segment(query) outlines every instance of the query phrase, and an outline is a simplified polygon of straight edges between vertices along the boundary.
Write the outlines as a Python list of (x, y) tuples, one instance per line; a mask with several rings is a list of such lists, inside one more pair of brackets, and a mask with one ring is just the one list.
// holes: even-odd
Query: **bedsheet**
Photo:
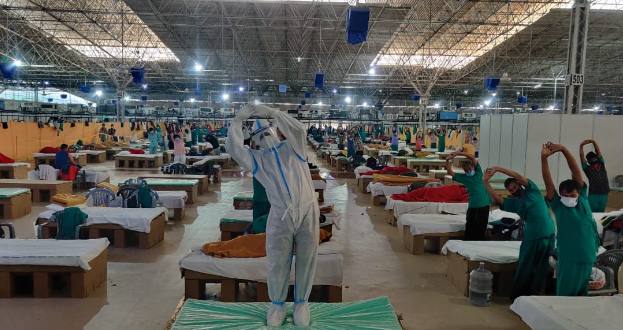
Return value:
[(185, 208), (185, 203), (187, 199), (187, 191), (155, 191), (158, 195), (160, 200), (167, 209), (181, 209)]
[(446, 243), (442, 249), (442, 253), (445, 254), (449, 251), (457, 253), (466, 258), (473, 261), (480, 261), (500, 264), (511, 263), (518, 261), (519, 255), (519, 250), (521, 245), (521, 241), (473, 241), (451, 240)]
[(198, 180), (194, 179), (166, 179), (148, 178), (143, 179), (146, 181), (148, 186), (194, 186), (198, 184)]
[(93, 155), (97, 155), (102, 154), (107, 152), (104, 150), (79, 150), (78, 153), (82, 154)]
[(91, 269), (88, 263), (100, 254), (109, 244), (108, 238), (101, 238), (99, 239), (77, 240), (50, 240), (28, 239), (16, 239), (0, 240), (0, 265), (22, 265), (45, 266), (57, 266), (80, 267), (87, 271)]
[(23, 194), (30, 193), (30, 189), (20, 188), (0, 188), (0, 198), (8, 198), (17, 196)]
[[(116, 224), (126, 229), (140, 232), (149, 233), (151, 221), (152, 221), (164, 213), (166, 221), (167, 219), (167, 209), (163, 207), (149, 208), (130, 208), (98, 207), (86, 207), (81, 210), (89, 216), (86, 221), (86, 225), (99, 224)], [(51, 219), (53, 215), (54, 211), (51, 210), (40, 213), (39, 217), (45, 219)]]
[(509, 308), (518, 315), (532, 330), (555, 330), (559, 329), (572, 330), (610, 330), (623, 328), (623, 320), (620, 316), (623, 306), (623, 294), (612, 296), (582, 297), (525, 296), (517, 298)]
[(374, 196), (384, 196), (387, 198), (391, 197), (394, 194), (402, 194), (407, 193), (408, 186), (388, 186), (380, 182), (370, 182), (366, 190)]
[(468, 206), (468, 203), (444, 203), (422, 202), (405, 202), (388, 198), (385, 208), (387, 210), (393, 210), (394, 215), (397, 219), (403, 214), (436, 214), (440, 213), (461, 214), (466, 214)]
[[(252, 210), (229, 210), (226, 214), (222, 216), (220, 222), (230, 223), (237, 222), (247, 222), (247, 223), (252, 221)], [(326, 221), (319, 226), (335, 225), (336, 229), (340, 229), (340, 223), (342, 216), (338, 211), (334, 210), (332, 212), (324, 214)]]
[[(400, 230), (402, 230), (405, 225), (410, 227), (410, 231), (413, 236), (417, 235), (435, 233), (448, 233), (461, 231), (465, 230), (466, 218), (465, 214), (459, 214), (455, 215), (449, 214), (403, 214), (398, 219), (397, 223)], [(495, 210), (489, 213), (489, 222), (497, 221), (505, 217), (517, 219), (520, 217), (516, 214), (499, 210)]]
[(320, 180), (312, 180), (313, 185), (315, 190), (322, 190), (326, 189), (327, 182)]
[[(201, 250), (192, 252), (179, 261), (180, 268), (196, 271), (202, 273), (209, 274), (231, 278), (249, 280), (266, 283), (268, 265), (266, 257), (258, 258), (216, 258), (205, 255)], [(316, 271), (314, 279), (314, 285), (326, 285), (341, 286), (343, 278), (343, 257), (341, 253), (341, 246), (337, 243), (331, 241), (319, 245)], [(294, 270), (296, 255), (292, 263), (290, 283), (294, 285)]]
[(0, 167), (16, 167), (25, 166), (29, 168), (32, 166), (28, 163), (21, 163), (15, 162), (17, 163), (2, 163), (1, 162)]
[(140, 158), (153, 159), (160, 158), (164, 155), (160, 154), (131, 154), (127, 151), (123, 151), (113, 156), (116, 158)]

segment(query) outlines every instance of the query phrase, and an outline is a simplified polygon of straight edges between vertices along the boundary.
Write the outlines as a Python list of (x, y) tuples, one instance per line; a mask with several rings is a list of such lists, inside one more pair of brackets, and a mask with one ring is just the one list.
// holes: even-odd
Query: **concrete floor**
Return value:
[[(165, 329), (183, 294), (183, 283), (177, 263), (192, 247), (218, 240), (220, 234), (218, 226), (220, 217), (232, 208), (232, 198), (239, 191), (251, 190), (252, 183), (249, 175), (239, 170), (225, 172), (223, 183), (210, 185), (208, 194), (199, 196), (199, 202), (186, 209), (186, 219), (178, 223), (168, 222), (164, 240), (149, 250), (109, 248), (108, 265), (108, 282), (86, 299), (68, 299), (61, 298), (39, 299), (22, 298), (0, 299), (0, 329), (25, 330), (121, 329), (143, 330)], [(343, 299), (349, 301), (368, 299), (380, 296), (388, 296), (396, 312), (403, 317), (402, 325), (407, 329), (518, 329), (520, 319), (509, 309), (508, 299), (494, 299), (494, 304), (486, 308), (473, 307), (445, 278), (446, 257), (430, 254), (419, 256), (410, 255), (402, 246), (402, 231), (385, 223), (385, 209), (371, 205), (370, 196), (357, 192), (356, 180), (350, 179), (332, 179), (341, 176), (322, 167), (326, 163), (317, 161), (315, 153), (309, 152), (310, 161), (321, 166), (321, 174), (329, 179), (324, 202), (334, 203), (343, 216), (340, 230), (334, 230), (334, 235), (344, 247), (344, 266)], [(30, 216), (13, 221), (19, 238), (34, 238), (33, 223), (39, 213), (43, 211), (45, 204), (34, 205)], [(112, 182), (116, 183), (143, 172), (133, 171), (116, 171)], [(110, 161), (106, 166), (115, 166)], [(214, 293), (218, 288), (210, 288)]]

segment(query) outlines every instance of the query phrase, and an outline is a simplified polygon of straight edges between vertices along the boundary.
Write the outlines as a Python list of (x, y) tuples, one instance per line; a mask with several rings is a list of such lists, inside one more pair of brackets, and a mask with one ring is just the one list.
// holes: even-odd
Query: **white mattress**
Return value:
[[(397, 225), (401, 231), (405, 225), (410, 226), (410, 231), (413, 236), (417, 235), (435, 233), (448, 233), (461, 231), (465, 230), (466, 218), (465, 214), (450, 215), (452, 214), (403, 214), (398, 219)], [(505, 217), (519, 219), (518, 214), (506, 212), (499, 210), (490, 211), (489, 218), (489, 222), (497, 221)]]
[(91, 183), (97, 184), (103, 182), (107, 179), (110, 178), (110, 173), (107, 168), (103, 168), (104, 170), (99, 170), (103, 167), (98, 167), (100, 168), (86, 168), (84, 169), (85, 173), (85, 181)]
[(593, 215), (594, 220), (596, 221), (598, 234), (601, 236), (603, 232), (603, 227), (600, 220), (605, 216), (618, 216), (623, 215), (623, 210), (618, 210), (620, 211), (614, 211), (606, 213), (592, 213)]
[(79, 150), (78, 153), (90, 155), (98, 155), (106, 153), (106, 151), (104, 150)]
[(160, 200), (167, 209), (179, 209), (185, 207), (185, 203), (187, 199), (187, 191), (155, 191), (158, 195)]
[(160, 158), (164, 155), (160, 154), (130, 154), (129, 151), (126, 155), (123, 151), (113, 156), (116, 158), (142, 158), (153, 159)]
[(28, 163), (21, 163), (15, 162), (17, 163), (0, 163), (0, 167), (18, 167), (25, 166), (29, 168), (30, 168), (31, 165)]
[(449, 240), (442, 249), (442, 253), (445, 254), (449, 251), (457, 253), (466, 258), (472, 261), (480, 261), (500, 264), (511, 263), (518, 261), (519, 255), (519, 250), (521, 245), (521, 241), (471, 241)]
[(380, 182), (370, 182), (366, 190), (374, 196), (384, 196), (387, 198), (391, 197), (394, 194), (404, 194), (408, 192), (408, 186), (387, 186)]
[[(360, 179), (358, 178), (362, 177), (359, 173), (363, 173), (367, 172), (372, 171), (372, 169), (366, 166), (361, 165), (363, 166), (358, 166), (358, 167), (354, 169), (355, 177), (356, 179)], [(372, 177), (373, 176), (369, 176), (371, 179)], [(368, 177), (368, 176), (364, 176), (364, 177)]]
[(322, 190), (326, 189), (327, 182), (320, 180), (312, 180), (313, 184), (315, 190)]
[(468, 203), (445, 203), (423, 202), (407, 202), (388, 198), (385, 208), (387, 210), (393, 210), (394, 215), (397, 219), (403, 214), (436, 214), (444, 212), (444, 213), (457, 214), (466, 214), (468, 206)]
[[(56, 154), (52, 153), (34, 153), (33, 156), (35, 158), (46, 157), (50, 157), (54, 156), (54, 158)], [(69, 154), (75, 159), (78, 159), (82, 157), (86, 157), (86, 154), (72, 153)]]
[[(266, 257), (260, 258), (216, 258), (208, 256), (199, 250), (190, 253), (179, 262), (181, 268), (207, 274), (231, 278), (256, 281), (266, 283), (268, 263)], [(341, 253), (341, 246), (333, 240), (319, 245), (316, 271), (314, 279), (314, 285), (326, 285), (341, 286), (343, 278), (343, 257)], [(294, 269), (296, 256), (293, 256), (290, 283), (294, 285)]]
[(623, 310), (623, 294), (612, 296), (582, 297), (525, 296), (517, 298), (510, 307), (532, 330), (553, 330), (557, 329), (574, 330), (604, 330), (623, 329), (623, 318), (619, 317)]
[(223, 155), (213, 156), (187, 156), (186, 158), (192, 161), (194, 161), (193, 166), (199, 166), (204, 164), (209, 161), (222, 160), (226, 160), (231, 158), (232, 157), (227, 154), (221, 154)]
[[(146, 233), (150, 233), (150, 223), (162, 214), (165, 213), (165, 220), (167, 220), (167, 209), (163, 207), (151, 208), (131, 208), (99, 207), (86, 207), (81, 210), (89, 216), (86, 221), (86, 225), (99, 224), (116, 224), (126, 229)], [(54, 211), (50, 210), (44, 212), (39, 215), (40, 218), (51, 219), (53, 215)]]
[(21, 265), (44, 266), (57, 266), (80, 267), (87, 271), (91, 269), (88, 263), (106, 249), (109, 244), (107, 237), (98, 239), (80, 240), (49, 240), (27, 239), (6, 239), (0, 240), (0, 265)]

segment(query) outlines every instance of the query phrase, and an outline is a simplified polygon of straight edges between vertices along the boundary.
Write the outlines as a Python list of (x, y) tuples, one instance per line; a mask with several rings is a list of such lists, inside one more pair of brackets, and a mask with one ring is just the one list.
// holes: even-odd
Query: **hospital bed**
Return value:
[(469, 276), (471, 271), (479, 267), (480, 262), (484, 262), (485, 268), (493, 273), (494, 279), (493, 295), (503, 297), (508, 297), (515, 271), (518, 265), (519, 251), (521, 245), (521, 241), (471, 241), (449, 240), (442, 249), (442, 253), (447, 255), (448, 260), (446, 276), (447, 280), (452, 283), (455, 288), (466, 297), (469, 295)]
[[(374, 329), (395, 330), (401, 330), (402, 328), (394, 310), (387, 297), (381, 297), (370, 300), (340, 303), (310, 303), (311, 317), (311, 326), (304, 328), (310, 330), (370, 330)], [(266, 313), (270, 303), (227, 303), (215, 301), (202, 301), (191, 299), (185, 302), (176, 318), (171, 330), (221, 329), (239, 330), (248, 329), (266, 329)], [(298, 328), (293, 325), (291, 317), (287, 317), (285, 324), (277, 329), (293, 329)], [(292, 315), (292, 307), (289, 303), (287, 315)]]
[[(53, 167), (55, 166), (55, 160), (56, 154), (40, 153), (34, 153), (33, 156), (35, 161), (35, 165), (49, 165)], [(87, 155), (78, 153), (70, 153), (70, 156), (72, 156), (78, 165), (83, 166), (87, 165)]]
[[(113, 244), (115, 248), (125, 248), (127, 241), (133, 237), (138, 237), (138, 246), (142, 249), (148, 249), (164, 239), (164, 225), (167, 218), (167, 209), (162, 207), (152, 208), (124, 208), (102, 207), (86, 207), (81, 210), (88, 215), (83, 231), (88, 231), (88, 237), (91, 239), (103, 237), (110, 231), (115, 232), (112, 236)], [(50, 209), (40, 214), (36, 222), (37, 227), (41, 232), (41, 238), (46, 239), (55, 237), (57, 228), (56, 223), (53, 219), (54, 212), (61, 209)]]
[(326, 188), (327, 184), (325, 181), (321, 180), (312, 180), (312, 182), (315, 192), (319, 193), (318, 194), (318, 201), (319, 203), (323, 203), (324, 201), (324, 191)]
[(242, 192), (239, 192), (234, 196), (233, 201), (233, 205), (235, 210), (252, 210), (254, 204), (253, 197), (253, 191), (246, 191)]
[[(107, 248), (109, 244), (106, 238), (88, 240), (52, 240), (16, 239), (0, 240), (0, 298), (11, 298), (26, 293), (35, 298), (45, 298), (63, 293), (72, 298), (84, 298), (101, 285), (106, 285), (107, 275)], [(58, 292), (54, 291), (59, 279), (68, 279), (68, 290)]]
[(115, 168), (133, 169), (152, 168), (159, 168), (163, 163), (163, 158), (162, 154), (132, 154), (121, 152), (113, 156), (115, 159)]
[(18, 188), (0, 188), (0, 218), (5, 219), (14, 219), (22, 217), (29, 214), (31, 211), (31, 194), (30, 189)]
[[(238, 236), (243, 235), (244, 231), (253, 220), (253, 210), (244, 210), (234, 209), (236, 210), (231, 210), (220, 219), (219, 226), (221, 233), (220, 240), (225, 241), (230, 240)], [(339, 229), (339, 225), (342, 216), (339, 212), (334, 210), (332, 212), (323, 214), (325, 217), (325, 222), (320, 224), (320, 228), (330, 233), (332, 233), (333, 224)]]
[[(466, 221), (466, 216), (462, 214), (403, 214), (398, 219), (398, 225), (399, 229), (403, 230), (403, 246), (410, 252), (415, 255), (420, 255), (424, 253), (425, 247), (425, 241), (436, 241), (435, 250), (440, 254), (444, 245), (451, 239), (463, 239)], [(520, 220), (517, 214), (501, 211), (500, 209), (489, 212), (489, 222), (499, 221), (503, 218), (510, 218)]]
[(55, 181), (33, 180), (9, 179), (2, 179), (0, 182), (0, 188), (22, 188), (31, 189), (32, 203), (49, 202), (52, 196), (59, 194), (72, 194), (72, 181)]
[(181, 221), (185, 216), (185, 206), (188, 196), (188, 194), (184, 191), (156, 191), (159, 200), (165, 208), (174, 210), (174, 214), (173, 221)]
[(185, 191), (188, 195), (186, 202), (188, 204), (193, 204), (197, 202), (198, 196), (198, 180), (184, 179), (160, 179), (146, 178), (145, 181), (150, 188), (157, 191)]
[(86, 154), (87, 162), (88, 163), (104, 163), (106, 160), (106, 151), (104, 150), (79, 150), (78, 153), (81, 154)]
[(208, 192), (209, 188), (209, 179), (208, 175), (184, 174), (143, 174), (138, 176), (139, 179), (165, 179), (188, 180), (198, 180), (198, 193), (201, 194)]
[(406, 194), (408, 191), (408, 185), (398, 186), (390, 186), (386, 185), (381, 182), (370, 182), (367, 187), (367, 192), (371, 194), (371, 201), (373, 205), (378, 206), (387, 201), (392, 195), (397, 194)]
[(12, 163), (8, 164), (0, 164), (0, 179), (27, 179), (27, 173), (30, 167), (30, 163)]
[[(266, 282), (268, 265), (266, 257), (258, 258), (215, 258), (204, 254), (200, 249), (196, 249), (182, 259), (179, 263), (185, 282), (185, 297), (195, 299), (205, 299), (205, 283), (221, 283), (221, 289), (220, 300), (230, 302), (237, 301), (236, 293), (238, 284), (243, 282), (250, 283), (257, 283), (257, 294), (256, 301), (269, 301)], [(326, 302), (342, 302), (343, 263), (342, 246), (333, 239), (328, 242), (319, 245), (316, 270), (313, 286), (321, 286), (326, 296)], [(295, 260), (292, 260), (291, 285), (294, 281), (294, 272)]]
[(385, 208), (387, 211), (387, 221), (395, 227), (397, 224), (397, 219), (404, 214), (441, 214), (445, 213), (450, 214), (466, 214), (468, 206), (468, 203), (449, 203), (427, 202), (408, 202), (400, 200), (395, 200), (390, 197), (387, 201)]
[(583, 297), (526, 296), (518, 297), (510, 307), (522, 320), (523, 329), (544, 330), (558, 329), (573, 330), (610, 330), (623, 328), (623, 319), (620, 314), (623, 309), (623, 294), (611, 296)]
[(224, 169), (228, 169), (232, 167), (232, 160), (230, 155), (226, 154), (219, 155), (199, 156), (186, 156), (186, 164), (195, 166), (198, 165), (203, 165), (204, 162), (210, 161), (221, 166)]
[(439, 159), (416, 158), (407, 160), (407, 167), (418, 173), (426, 173), (430, 170), (435, 169), (439, 170), (445, 167), (446, 161)]

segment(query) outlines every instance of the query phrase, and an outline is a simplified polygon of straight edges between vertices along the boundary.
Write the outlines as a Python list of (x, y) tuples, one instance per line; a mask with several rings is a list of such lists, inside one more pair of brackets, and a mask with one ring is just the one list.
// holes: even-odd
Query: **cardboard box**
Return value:
[(464, 231), (445, 233), (431, 233), (412, 236), (410, 229), (410, 226), (404, 226), (403, 231), (403, 245), (411, 254), (418, 255), (424, 254), (425, 250), (429, 247), (435, 250), (440, 255), (443, 247), (449, 239), (462, 239), (464, 236)]
[[(449, 251), (447, 255), (448, 260), (446, 276), (447, 280), (461, 293), (468, 298), (469, 295), (469, 276), (471, 271), (479, 267), (480, 261), (473, 261), (469, 260), (457, 253)], [(493, 295), (500, 297), (509, 297), (511, 287), (515, 271), (517, 267), (518, 263), (516, 262), (508, 264), (497, 264), (485, 262), (485, 268), (493, 273)]]

